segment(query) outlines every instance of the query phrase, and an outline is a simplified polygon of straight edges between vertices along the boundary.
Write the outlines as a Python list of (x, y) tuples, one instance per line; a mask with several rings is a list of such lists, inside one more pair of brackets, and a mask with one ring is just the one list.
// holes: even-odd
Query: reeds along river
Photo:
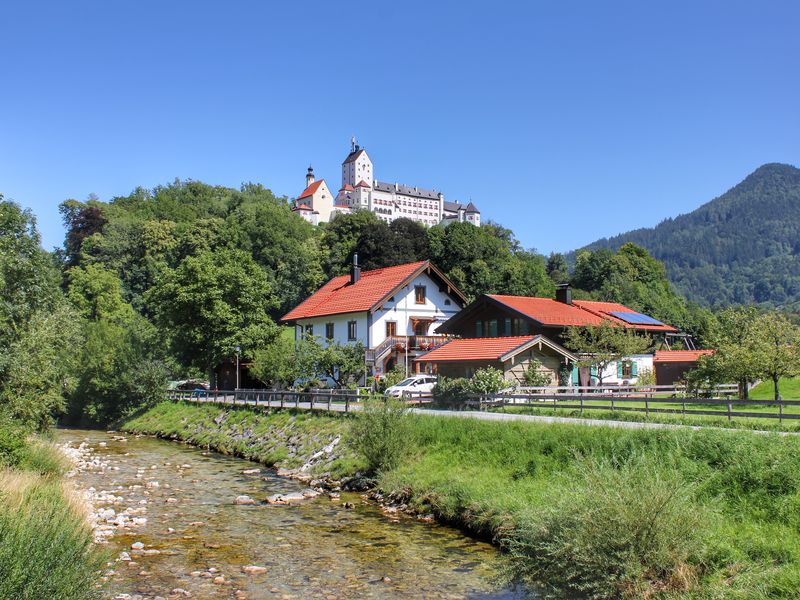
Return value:
[[(95, 511), (100, 512), (99, 524), (111, 533), (105, 545), (111, 556), (103, 587), (105, 598), (321, 598), (330, 599), (369, 598), (522, 598), (522, 592), (497, 587), (493, 581), (499, 557), (494, 547), (471, 539), (456, 530), (404, 516), (388, 515), (356, 494), (344, 494), (336, 500), (324, 495), (295, 505), (271, 505), (259, 502), (271, 494), (301, 491), (304, 486), (251, 462), (210, 453), (173, 442), (76, 430), (59, 430), (60, 441), (76, 447), (85, 442), (93, 460), (73, 477), (77, 486), (94, 494)], [(256, 505), (235, 505), (234, 499), (245, 494), (258, 501)]]

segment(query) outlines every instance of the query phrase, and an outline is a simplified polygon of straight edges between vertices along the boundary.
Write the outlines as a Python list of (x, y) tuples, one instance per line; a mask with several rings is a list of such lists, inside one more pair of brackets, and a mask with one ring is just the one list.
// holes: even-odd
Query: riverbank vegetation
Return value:
[(0, 418), (0, 598), (21, 599), (62, 598), (66, 600), (86, 600), (99, 597), (96, 584), (104, 557), (93, 545), (86, 509), (74, 490), (61, 478), (69, 466), (64, 455), (52, 444), (37, 438), (32, 439), (24, 428), (6, 418)]
[(642, 597), (685, 598), (783, 598), (797, 596), (800, 580), (800, 439), (715, 430), (641, 430), (400, 415), (405, 443), (396, 460), (381, 464), (361, 451), (364, 434), (375, 437), (391, 419), (371, 418), (352, 430), (356, 417), (338, 415), (299, 415), (287, 410), (259, 414), (247, 408), (235, 409), (177, 403), (163, 403), (121, 426), (126, 429), (205, 444), (270, 464), (283, 464), (274, 457), (287, 453), (251, 435), (249, 440), (241, 434), (247, 431), (286, 440), (288, 426), (304, 435), (288, 435), (308, 449), (341, 434), (345, 442), (334, 463), (315, 467), (338, 478), (371, 468), (377, 490), (386, 498), (494, 541), (508, 551), (507, 578), (524, 581), (540, 592), (560, 597), (573, 592), (597, 598)]

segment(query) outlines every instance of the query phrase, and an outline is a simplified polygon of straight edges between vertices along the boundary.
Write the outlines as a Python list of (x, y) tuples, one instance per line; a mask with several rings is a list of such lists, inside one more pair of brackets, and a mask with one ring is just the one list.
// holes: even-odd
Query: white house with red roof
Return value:
[(444, 337), (435, 329), (459, 312), (466, 303), (464, 295), (429, 260), (361, 272), (355, 255), (351, 274), (334, 278), (283, 317), (282, 322), (294, 325), (296, 340), (309, 333), (325, 342), (332, 340), (344, 344), (361, 342), (367, 350), (366, 360), (372, 375), (381, 375), (400, 363), (412, 369), (414, 358), (443, 343)]
[(311, 188), (313, 181), (313, 171), (309, 168), (312, 184), (307, 178), (307, 187), (294, 203), (295, 211), (302, 203), (319, 212), (317, 222), (327, 222), (338, 212), (346, 212), (358, 209), (371, 211), (387, 223), (399, 218), (408, 218), (429, 227), (441, 223), (466, 222), (479, 226), (481, 222), (481, 213), (472, 201), (465, 204), (458, 202), (446, 201), (443, 192), (396, 183), (383, 182), (376, 179), (373, 164), (366, 150), (358, 145), (353, 137), (350, 152), (342, 163), (342, 177), (341, 188), (324, 210), (308, 199), (315, 193)]

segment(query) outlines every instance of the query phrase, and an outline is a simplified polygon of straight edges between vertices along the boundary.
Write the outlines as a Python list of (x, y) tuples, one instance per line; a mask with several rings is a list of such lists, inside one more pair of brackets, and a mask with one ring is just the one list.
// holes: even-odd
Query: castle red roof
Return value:
[(356, 187), (371, 187), (370, 184), (369, 184), (363, 180), (360, 180), (356, 185)]
[(339, 191), (354, 191), (354, 187), (348, 183), (349, 184), (345, 184)]
[(314, 182), (305, 189), (297, 198), (298, 200), (303, 198), (310, 197), (316, 192), (324, 181), (324, 179)]
[(310, 211), (312, 210), (308, 205), (304, 204), (298, 204), (300, 205), (296, 205), (291, 209), (294, 211), (306, 210)]
[(707, 349), (703, 350), (657, 350), (654, 357), (654, 362), (697, 362), (701, 356), (713, 354), (714, 350)]

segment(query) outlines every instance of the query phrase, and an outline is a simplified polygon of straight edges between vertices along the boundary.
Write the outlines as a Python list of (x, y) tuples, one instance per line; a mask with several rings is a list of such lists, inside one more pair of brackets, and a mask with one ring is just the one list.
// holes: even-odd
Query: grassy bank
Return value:
[[(561, 597), (570, 592), (592, 597), (739, 598), (794, 598), (800, 591), (800, 439), (742, 432), (667, 430), (653, 431), (523, 423), (503, 423), (423, 416), (408, 418), (408, 448), (396, 466), (377, 475), (380, 492), (423, 513), (429, 513), (494, 540), (508, 551), (508, 575)], [(215, 446), (257, 459), (262, 452), (270, 463), (288, 438), (313, 446), (314, 431), (323, 443), (331, 435), (347, 435), (351, 419), (334, 416), (304, 416), (288, 413), (258, 415), (244, 408), (233, 411), (207, 406), (162, 404), (127, 424), (125, 430), (147, 430)], [(351, 449), (342, 451), (334, 470), (342, 475), (363, 465)], [(275, 435), (272, 444), (236, 438), (247, 429)]]
[(62, 477), (69, 466), (64, 456), (53, 446), (44, 440), (29, 437), (20, 429), (7, 421), (0, 424), (0, 598), (28, 599), (61, 598), (68, 600), (83, 600), (99, 596), (95, 585), (104, 557), (93, 547), (91, 532), (86, 520), (86, 510)]
[[(183, 441), (223, 453), (286, 469), (295, 469), (310, 461), (315, 453), (338, 438), (346, 437), (349, 427), (349, 419), (301, 411), (284, 410), (268, 413), (258, 412), (242, 407), (221, 409), (212, 405), (164, 402), (145, 412), (119, 424), (121, 430)], [(355, 472), (360, 466), (353, 451), (345, 444), (338, 444), (332, 453), (315, 462), (313, 471), (318, 474), (327, 474), (335, 478)]]

